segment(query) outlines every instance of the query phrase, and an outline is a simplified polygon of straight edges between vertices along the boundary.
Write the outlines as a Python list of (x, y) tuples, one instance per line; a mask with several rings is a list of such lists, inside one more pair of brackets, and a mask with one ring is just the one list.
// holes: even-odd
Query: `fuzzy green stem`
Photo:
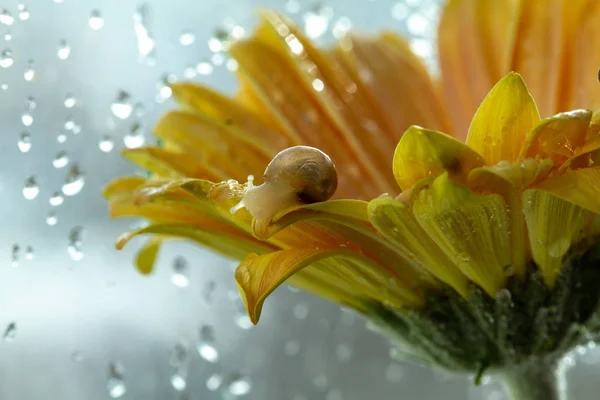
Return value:
[(503, 381), (509, 394), (509, 398), (513, 400), (567, 400), (566, 383), (564, 373), (561, 368), (557, 368), (557, 363), (543, 359), (536, 359), (524, 364), (515, 366), (503, 371), (499, 376)]

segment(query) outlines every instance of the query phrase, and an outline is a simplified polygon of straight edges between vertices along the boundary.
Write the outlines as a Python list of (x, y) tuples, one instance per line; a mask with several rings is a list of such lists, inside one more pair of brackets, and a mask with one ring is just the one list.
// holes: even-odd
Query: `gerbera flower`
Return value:
[(205, 87), (189, 83), (172, 85), (173, 95), (185, 108), (165, 115), (154, 130), (164, 146), (125, 150), (124, 155), (152, 173), (150, 179), (137, 176), (116, 179), (105, 190), (113, 217), (145, 217), (151, 225), (120, 237), (118, 248), (137, 234), (153, 235), (136, 258), (139, 271), (150, 273), (162, 239), (185, 237), (242, 262), (234, 274), (252, 321), (257, 323), (266, 297), (284, 281), (359, 311), (403, 345), (404, 357), (456, 371), (497, 372), (508, 378), (515, 398), (535, 399), (557, 394), (553, 369), (567, 351), (596, 337), (599, 331), (597, 310), (600, 296), (599, 244), (600, 180), (600, 117), (600, 89), (594, 79), (600, 55), (590, 51), (600, 40), (600, 5), (593, 1), (500, 1), (450, 0), (442, 16), (439, 33), (441, 85), (436, 82), (402, 39), (389, 32), (370, 38), (350, 36), (328, 51), (317, 50), (291, 22), (276, 13), (267, 12), (253, 37), (232, 44), (231, 55), (238, 61), (241, 88), (236, 98), (227, 98)]

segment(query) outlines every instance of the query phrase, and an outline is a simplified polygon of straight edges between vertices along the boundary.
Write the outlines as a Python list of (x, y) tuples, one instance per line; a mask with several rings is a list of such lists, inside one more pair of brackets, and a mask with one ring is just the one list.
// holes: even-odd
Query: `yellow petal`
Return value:
[(150, 274), (153, 270), (154, 265), (159, 251), (162, 240), (157, 237), (153, 237), (145, 243), (143, 247), (139, 250), (136, 256), (136, 267), (141, 274), (146, 275)]
[(406, 132), (400, 141), (394, 153), (393, 168), (394, 176), (399, 186), (404, 190), (408, 189), (426, 177), (436, 176), (445, 171), (458, 180), (465, 178), (470, 170), (483, 164), (483, 158), (476, 152), (460, 141), (442, 133), (421, 128), (413, 125)]
[(551, 158), (558, 166), (568, 158), (574, 155), (578, 147), (584, 143), (592, 115), (591, 110), (575, 110), (569, 112), (561, 113), (549, 118), (543, 120), (533, 129), (528, 134), (521, 150), (521, 156), (534, 158), (538, 155)]
[(588, 168), (565, 172), (561, 174), (557, 174), (548, 179), (541, 182), (534, 187), (537, 189), (549, 193), (558, 198), (576, 205), (582, 208), (596, 213), (600, 213), (600, 167)]
[(527, 133), (539, 123), (539, 117), (535, 103), (520, 75), (514, 73), (510, 73), (497, 83), (487, 96), (477, 111), (471, 123), (466, 141), (467, 145), (482, 155), (487, 165), (492, 165), (504, 160), (513, 162), (518, 157)]
[(431, 238), (465, 275), (492, 296), (503, 287), (506, 279), (507, 269), (511, 269), (509, 222), (504, 199), (498, 195), (477, 195), (450, 180), (446, 172), (437, 178), (429, 188), (422, 189), (415, 197), (413, 211), (418, 222)]
[(501, 162), (493, 166), (486, 166), (472, 170), (469, 176), (469, 188), (479, 193), (496, 193), (501, 195), (505, 200), (508, 207), (507, 212), (510, 222), (511, 268), (520, 280), (526, 277), (529, 260), (529, 250), (525, 220), (522, 211), (522, 190), (526, 187), (547, 177), (554, 165), (551, 160), (526, 159), (515, 163)]
[(147, 182), (147, 179), (141, 176), (124, 176), (126, 177), (117, 178), (113, 180), (107, 185), (103, 189), (102, 193), (105, 198), (110, 199), (115, 196), (119, 194), (132, 192), (136, 188), (142, 185)]
[(291, 276), (305, 268), (312, 265), (316, 268), (323, 268), (332, 273), (332, 279), (337, 276), (339, 285), (353, 290), (355, 301), (360, 302), (378, 301), (390, 306), (398, 308), (408, 305), (419, 305), (423, 299), (417, 294), (389, 284), (389, 277), (375, 264), (367, 258), (351, 251), (343, 250), (291, 249), (276, 252), (261, 256), (250, 254), (238, 267), (235, 274), (236, 281), (252, 322), (257, 323), (261, 313), (263, 304), (268, 295)]
[(548, 192), (536, 189), (530, 189), (523, 192), (523, 211), (526, 220), (533, 259), (542, 272), (544, 280), (549, 287), (553, 287), (564, 257), (573, 244), (577, 243), (583, 236), (585, 228), (590, 218), (590, 214), (577, 205), (561, 199)]
[(224, 232), (204, 227), (200, 227), (189, 224), (153, 224), (147, 227), (121, 235), (116, 244), (117, 249), (122, 249), (129, 240), (137, 235), (148, 234), (167, 236), (175, 238), (183, 238), (191, 240), (209, 248), (227, 257), (240, 260), (244, 258), (251, 253), (265, 254), (278, 248), (265, 242), (261, 242), (242, 232)]
[(598, 91), (597, 70), (600, 65), (600, 52), (589, 49), (600, 49), (600, 2), (593, 0), (577, 0), (569, 3), (569, 7), (573, 7), (573, 3), (579, 3), (580, 7), (576, 9), (574, 38), (567, 43), (571, 51), (565, 61), (570, 62), (568, 69), (569, 77), (566, 86), (567, 93), (564, 97), (568, 99), (565, 109), (589, 108), (595, 109), (600, 108), (600, 89)]
[(585, 142), (582, 146), (577, 149), (572, 157), (565, 161), (561, 167), (562, 171), (568, 168), (576, 169), (589, 167), (600, 164), (600, 110), (593, 113), (587, 132)]
[(127, 149), (122, 152), (123, 156), (141, 167), (162, 177), (181, 178), (186, 177), (204, 179), (215, 181), (219, 181), (227, 178), (222, 172), (217, 170), (210, 166), (203, 163), (197, 158), (187, 153), (172, 151), (155, 147), (143, 147), (141, 148)]
[(388, 198), (379, 198), (369, 202), (369, 216), (372, 223), (379, 232), (405, 255), (408, 260), (417, 268), (427, 270), (439, 279), (454, 288), (457, 292), (466, 297), (468, 293), (468, 281), (466, 277), (442, 251), (417, 222), (411, 209), (399, 201)]
[(458, 137), (462, 138), (466, 135), (469, 123), (478, 106), (495, 83), (510, 71), (509, 66), (519, 0), (484, 1), (476, 0), (450, 0), (443, 11), (438, 30), (438, 49), (446, 102)]
[(269, 143), (279, 150), (296, 145), (301, 144), (297, 138), (287, 136), (285, 131), (278, 126), (267, 121), (259, 114), (254, 112), (245, 106), (240, 102), (226, 97), (204, 86), (190, 82), (171, 84), (173, 96), (176, 100), (190, 110), (201, 114), (205, 114), (215, 119), (223, 122), (227, 125), (237, 127), (261, 142)]
[(197, 157), (204, 163), (214, 168), (218, 168), (231, 178), (241, 180), (251, 174), (261, 176), (265, 167), (275, 153), (273, 149), (260, 145), (252, 138), (237, 131), (224, 123), (217, 122), (200, 114), (193, 114), (181, 111), (171, 111), (162, 117), (155, 128), (155, 134), (161, 139), (175, 143), (183, 150), (192, 155)]

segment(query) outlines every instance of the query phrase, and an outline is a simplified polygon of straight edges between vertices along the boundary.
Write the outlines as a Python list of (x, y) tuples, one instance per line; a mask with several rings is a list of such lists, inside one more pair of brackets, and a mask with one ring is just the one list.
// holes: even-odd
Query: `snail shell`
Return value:
[(265, 220), (275, 215), (276, 213), (292, 206), (325, 201), (332, 197), (337, 187), (337, 175), (335, 167), (331, 159), (323, 152), (315, 148), (304, 146), (296, 146), (284, 150), (277, 154), (268, 165), (264, 173), (264, 184), (257, 186), (253, 186), (252, 179), (248, 180), (248, 188), (241, 202), (231, 211), (235, 212), (238, 208), (245, 207), (255, 219)]

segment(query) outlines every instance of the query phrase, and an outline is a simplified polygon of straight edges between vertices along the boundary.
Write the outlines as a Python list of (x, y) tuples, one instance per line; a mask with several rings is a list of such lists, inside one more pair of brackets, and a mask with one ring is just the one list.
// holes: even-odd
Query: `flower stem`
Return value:
[(544, 359), (536, 359), (524, 364), (515, 366), (502, 372), (500, 376), (504, 383), (508, 392), (510, 400), (566, 400), (566, 382), (562, 369), (557, 368), (556, 362), (551, 361)]

